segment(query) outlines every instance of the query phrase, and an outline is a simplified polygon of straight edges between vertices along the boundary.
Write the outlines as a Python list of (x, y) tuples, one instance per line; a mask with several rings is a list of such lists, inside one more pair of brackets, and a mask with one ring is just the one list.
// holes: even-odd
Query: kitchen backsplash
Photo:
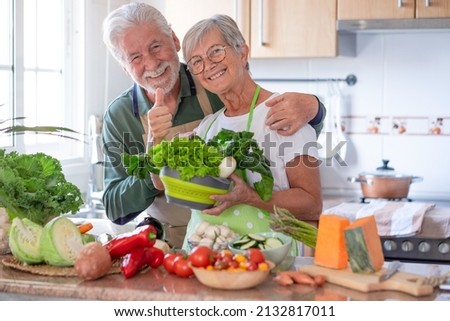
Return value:
[[(325, 195), (348, 195), (361, 196), (360, 183), (350, 183), (347, 177), (356, 176), (362, 172), (372, 171), (382, 165), (382, 159), (390, 159), (390, 166), (403, 173), (423, 177), (423, 181), (411, 184), (409, 198), (422, 199), (450, 200), (450, 162), (450, 32), (431, 32), (388, 33), (384, 34), (362, 33), (356, 36), (357, 53), (355, 57), (342, 57), (326, 59), (253, 59), (249, 63), (253, 75), (256, 79), (269, 78), (275, 80), (261, 82), (269, 89), (280, 92), (291, 91), (300, 91), (315, 94), (325, 102), (334, 119), (337, 119), (344, 138), (347, 142), (345, 150), (344, 165), (335, 159), (322, 162), (321, 177)], [(357, 82), (353, 87), (343, 82), (294, 82), (276, 81), (276, 78), (284, 79), (301, 78), (344, 78), (349, 74), (354, 74), (357, 78)], [(341, 97), (338, 104), (332, 103), (331, 97), (337, 94)]]

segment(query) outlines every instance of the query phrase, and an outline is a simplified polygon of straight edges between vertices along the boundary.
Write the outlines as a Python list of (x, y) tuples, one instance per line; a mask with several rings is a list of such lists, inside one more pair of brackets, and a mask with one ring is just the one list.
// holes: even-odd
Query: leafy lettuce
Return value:
[(130, 155), (132, 154), (122, 153), (122, 162), (128, 174), (141, 179), (148, 177), (149, 173), (158, 174), (162, 167), (167, 166), (180, 172), (180, 177), (185, 180), (189, 180), (196, 176), (201, 177), (208, 176), (219, 176), (219, 165), (224, 157), (235, 157), (237, 164), (236, 170), (238, 175), (245, 178), (245, 171), (249, 170), (260, 174), (261, 180), (254, 184), (254, 188), (263, 200), (271, 199), (273, 186), (273, 178), (270, 168), (270, 163), (265, 157), (257, 142), (253, 137), (254, 133), (246, 131), (236, 132), (231, 130), (223, 129), (207, 143), (201, 137), (194, 135), (187, 137), (175, 137), (169, 141), (164, 141), (150, 148), (147, 153)]

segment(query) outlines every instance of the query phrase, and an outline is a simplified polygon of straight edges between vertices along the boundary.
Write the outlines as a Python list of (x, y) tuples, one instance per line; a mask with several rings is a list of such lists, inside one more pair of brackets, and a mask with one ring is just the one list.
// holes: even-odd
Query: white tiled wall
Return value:
[[(417, 176), (423, 177), (423, 181), (411, 184), (409, 197), (418, 199), (425, 198), (450, 200), (450, 31), (447, 32), (427, 32), (372, 34), (358, 34), (356, 40), (356, 56), (325, 59), (254, 59), (250, 61), (250, 67), (254, 78), (344, 78), (349, 74), (357, 75), (357, 83), (353, 86), (349, 86), (342, 82), (338, 85), (343, 96), (340, 112), (344, 119), (348, 142), (345, 158), (346, 166), (341, 166), (333, 160), (332, 166), (322, 165), (322, 183), (325, 194), (344, 194), (360, 196), (360, 184), (347, 182), (348, 177), (355, 176), (364, 171), (372, 171), (382, 164), (381, 159), (390, 159), (390, 165), (398, 171)], [(301, 91), (316, 94), (326, 101), (330, 91), (330, 83), (276, 82), (264, 82), (263, 85), (274, 91)], [(377, 117), (380, 117), (380, 134), (370, 134), (367, 130), (368, 124)], [(431, 126), (442, 116), (441, 135), (429, 135)], [(395, 123), (406, 126), (406, 130), (402, 135), (393, 127)]]

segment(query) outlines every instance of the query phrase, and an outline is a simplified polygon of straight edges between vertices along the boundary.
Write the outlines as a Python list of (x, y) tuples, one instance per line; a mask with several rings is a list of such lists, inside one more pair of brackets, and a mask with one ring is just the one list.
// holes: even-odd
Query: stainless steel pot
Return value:
[(358, 177), (350, 177), (347, 179), (351, 182), (357, 182), (361, 184), (361, 189), (364, 197), (369, 198), (378, 198), (397, 199), (406, 198), (409, 192), (410, 184), (416, 182), (422, 181), (423, 177), (413, 176), (395, 172), (393, 168), (388, 167), (389, 160), (383, 160), (383, 166), (378, 168), (375, 172), (366, 172), (360, 173)]

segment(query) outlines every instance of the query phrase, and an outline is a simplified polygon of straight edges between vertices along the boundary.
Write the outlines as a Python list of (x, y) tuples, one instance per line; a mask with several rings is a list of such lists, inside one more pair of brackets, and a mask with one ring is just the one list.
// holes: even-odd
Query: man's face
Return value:
[(178, 39), (175, 35), (169, 36), (163, 33), (154, 24), (134, 26), (126, 31), (119, 40), (119, 47), (121, 50), (123, 58), (122, 65), (129, 76), (138, 84), (143, 87), (151, 93), (154, 93), (157, 88), (162, 88), (166, 94), (173, 88), (179, 79), (179, 58), (177, 53), (180, 49), (180, 44)]

